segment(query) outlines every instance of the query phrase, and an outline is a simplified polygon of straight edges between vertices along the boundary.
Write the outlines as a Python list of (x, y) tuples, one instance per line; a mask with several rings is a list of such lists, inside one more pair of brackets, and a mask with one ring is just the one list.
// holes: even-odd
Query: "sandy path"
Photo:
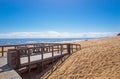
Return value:
[(50, 79), (120, 79), (120, 37), (114, 37), (112, 38), (108, 38), (96, 40), (85, 41), (79, 42), (73, 42), (79, 44), (80, 43), (82, 46), (82, 50), (79, 51), (73, 54), (58, 68), (49, 78)]

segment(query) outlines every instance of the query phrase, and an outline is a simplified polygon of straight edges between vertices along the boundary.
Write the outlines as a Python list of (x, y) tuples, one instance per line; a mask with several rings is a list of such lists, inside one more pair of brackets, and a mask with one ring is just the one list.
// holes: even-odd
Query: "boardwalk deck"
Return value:
[(6, 71), (10, 69), (8, 65), (7, 64), (7, 57), (0, 57), (0, 72)]
[[(19, 75), (16, 73), (19, 72), (19, 73), (23, 73), (19, 71), (23, 71), (21, 70), (26, 67), (25, 71), (26, 70), (28, 70), (30, 72), (33, 67), (33, 66), (41, 68), (43, 71), (44, 67), (44, 66), (48, 66), (53, 64), (53, 63), (57, 61), (63, 57), (79, 50), (80, 50), (81, 46), (77, 44), (48, 44), (40, 45), (36, 44), (38, 45), (33, 44), (31, 48), (31, 46), (26, 47), (22, 47), (24, 46), (18, 48), (18, 47), (12, 45), (12, 49), (8, 50), (5, 51), (4, 48), (4, 46), (0, 47), (2, 48), (2, 54), (3, 54), (1, 58), (0, 56), (0, 77), (1, 75), (0, 79), (5, 76), (5, 74), (14, 74), (12, 73), (16, 74), (12, 76), (8, 75), (6, 75), (10, 77), (8, 78), (6, 77), (5, 79), (12, 79), (10, 78), (15, 79), (21, 79)], [(7, 57), (4, 56), (4, 52), (5, 52), (7, 51)], [(16, 72), (14, 71), (15, 70), (18, 71)], [(14, 69), (14, 70), (11, 70), (12, 69)], [(27, 46), (26, 44), (25, 46)], [(6, 45), (5, 47), (7, 47)]]
[[(0, 72), (6, 71), (12, 69), (8, 66), (7, 61), (7, 57), (0, 57)], [(35, 61), (40, 61), (41, 59), (41, 54), (36, 54), (38, 55), (34, 55), (30, 56), (30, 61), (31, 63)], [(20, 63), (23, 65), (28, 63), (28, 57), (24, 57), (20, 58), (21, 63), (20, 61)], [(47, 53), (43, 54), (43, 59), (46, 59), (52, 57), (52, 53)], [(54, 52), (54, 58), (56, 56), (60, 56), (61, 54), (57, 52)]]
[[(42, 58), (41, 54), (37, 54), (37, 55), (30, 56), (30, 62), (38, 61), (42, 59), (41, 56)], [(28, 57), (24, 57), (20, 58), (20, 60), (21, 62), (19, 63), (23, 64), (28, 63)], [(52, 53), (47, 53), (43, 54), (43, 59), (49, 58), (52, 57)], [(54, 52), (54, 56), (62, 55), (60, 53), (56, 52)]]
[(0, 73), (0, 79), (22, 79), (19, 75), (15, 70), (11, 70), (4, 72)]
[(0, 79), (22, 79), (16, 71), (11, 69), (8, 65), (7, 62), (7, 57), (0, 57)]

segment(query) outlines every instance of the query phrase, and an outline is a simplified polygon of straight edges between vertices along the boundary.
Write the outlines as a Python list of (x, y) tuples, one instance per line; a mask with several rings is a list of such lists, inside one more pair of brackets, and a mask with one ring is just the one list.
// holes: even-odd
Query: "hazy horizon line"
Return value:
[(107, 37), (118, 36), (116, 35), (120, 32), (86, 32), (74, 33), (64, 32), (50, 31), (45, 31), (41, 32), (14, 32), (4, 33), (0, 34), (0, 39), (4, 38), (2, 39), (7, 38), (96, 38)]

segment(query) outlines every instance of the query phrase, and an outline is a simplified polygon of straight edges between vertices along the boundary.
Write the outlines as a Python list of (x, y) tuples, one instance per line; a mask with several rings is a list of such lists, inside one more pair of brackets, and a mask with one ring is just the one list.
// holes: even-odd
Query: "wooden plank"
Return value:
[(11, 70), (9, 71), (8, 71), (0, 73), (0, 79), (22, 79), (19, 75), (15, 70)]
[[(61, 57), (67, 55), (68, 55), (68, 53), (64, 53), (66, 54), (58, 55), (53, 57), (49, 57), (42, 60), (38, 60), (30, 62), (31, 66), (33, 64), (44, 62), (50, 60), (52, 60), (52, 58), (56, 58)], [(28, 63), (23, 63), (22, 65), (21, 63), (21, 67), (28, 66)]]
[[(27, 57), (24, 56), (24, 58), (21, 54), (23, 52), (18, 52), (16, 51), (19, 57), (16, 58), (19, 60), (21, 60), (21, 63), (16, 63), (16, 64), (19, 68), (19, 64), (21, 67), (20, 68), (24, 66), (27, 66), (29, 70), (30, 73), (31, 65), (32, 64), (36, 64), (41, 63), (42, 65), (43, 70), (44, 68), (44, 64), (45, 60), (49, 59), (49, 61), (50, 59), (52, 63), (54, 61), (54, 57), (58, 57), (61, 56), (61, 57), (65, 55), (64, 53), (66, 52), (66, 54), (70, 54), (74, 51), (72, 50), (75, 49), (77, 50), (77, 45), (75, 44), (68, 44), (70, 43), (67, 44), (58, 44), (47, 46), (43, 45), (45, 46), (34, 47), (24, 48), (17, 49), (18, 51), (23, 50), (24, 51), (25, 49), (25, 54)], [(31, 53), (35, 53), (36, 52), (38, 53), (36, 55), (32, 55)], [(45, 55), (48, 54), (51, 53), (51, 55), (46, 57)], [(73, 45), (74, 45), (76, 45), (74, 47), (76, 48), (73, 48)], [(58, 54), (58, 55), (54, 53), (57, 52)], [(61, 51), (60, 53), (58, 52)], [(49, 49), (49, 53), (48, 51)], [(21, 57), (19, 56), (21, 55)], [(12, 62), (14, 62), (13, 60)]]

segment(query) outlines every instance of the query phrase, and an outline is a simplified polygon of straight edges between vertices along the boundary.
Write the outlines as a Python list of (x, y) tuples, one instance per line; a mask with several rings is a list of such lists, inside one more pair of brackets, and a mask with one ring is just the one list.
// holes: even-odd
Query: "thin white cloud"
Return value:
[(0, 34), (0, 38), (90, 38), (105, 37), (109, 37), (114, 36), (118, 33), (116, 32), (91, 32), (79, 33), (75, 33), (61, 32), (52, 31), (49, 31), (45, 32), (13, 32), (4, 34)]

